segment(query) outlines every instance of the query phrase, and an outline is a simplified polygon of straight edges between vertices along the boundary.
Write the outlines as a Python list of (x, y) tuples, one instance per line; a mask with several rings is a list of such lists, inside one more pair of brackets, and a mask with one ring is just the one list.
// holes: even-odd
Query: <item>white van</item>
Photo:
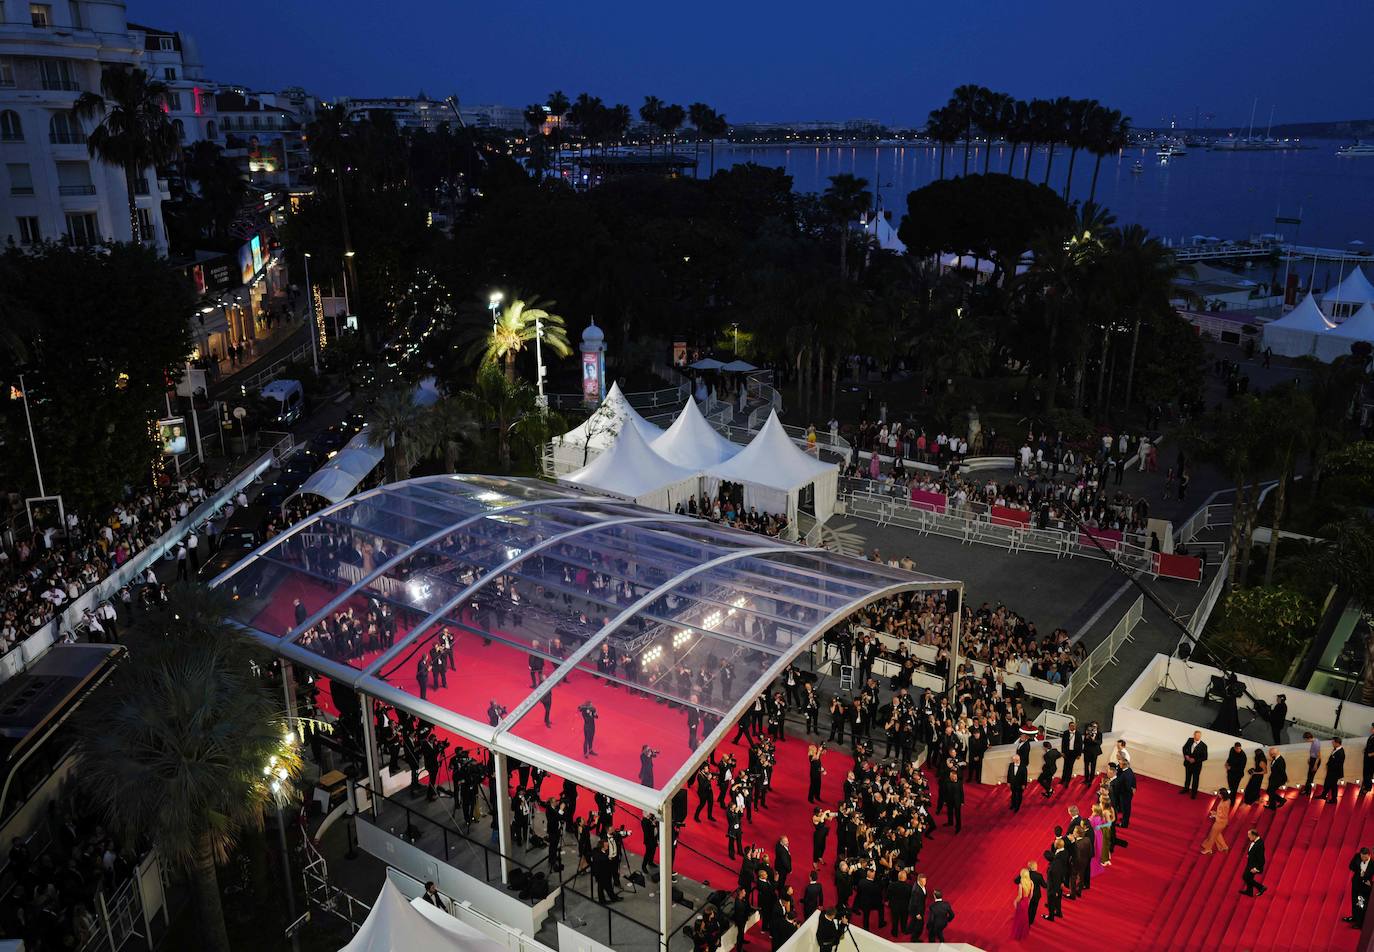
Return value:
[(301, 383), (295, 380), (279, 379), (270, 382), (262, 388), (260, 394), (265, 426), (288, 426), (300, 419), (304, 411), (304, 392)]

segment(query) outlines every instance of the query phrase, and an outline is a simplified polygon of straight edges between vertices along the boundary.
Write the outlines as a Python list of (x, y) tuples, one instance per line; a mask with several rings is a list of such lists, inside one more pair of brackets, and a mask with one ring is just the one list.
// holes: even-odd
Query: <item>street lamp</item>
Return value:
[(734, 336), (733, 349), (735, 358), (738, 358), (738, 329), (739, 325), (738, 322), (732, 322), (731, 327), (732, 325)]
[(498, 290), (492, 292), (489, 296), (489, 308), (492, 314), (492, 321), (494, 329), (497, 324), (497, 313), (500, 305), (504, 298), (504, 293)]
[(542, 349), (541, 345), (543, 329), (541, 320), (536, 317), (535, 326), (536, 333), (535, 338), (536, 347), (537, 403), (542, 409), (547, 406), (544, 390), (544, 380), (545, 370), (542, 360)]
[(313, 367), (317, 377), (319, 373), (318, 350), (318, 338), (319, 329), (315, 312), (313, 289), (310, 277), (309, 265), (312, 255), (308, 252), (303, 252), (305, 276), (307, 285), (307, 309), (309, 320)]
[(352, 314), (351, 307), (349, 300), (348, 275), (348, 269), (356, 252), (349, 250), (344, 253), (344, 269), (342, 277), (345, 296), (345, 308), (346, 314)]
[[(293, 952), (300, 952), (299, 940), (294, 927), (297, 921), (296, 902), (282, 805), (288, 796), (287, 784), (289, 772), (276, 756), (272, 756), (263, 770), (264, 774), (269, 780), (269, 785), (276, 812), (283, 871), (287, 900), (291, 944)], [(290, 745), (295, 743), (296, 737), (295, 732), (288, 732), (285, 736), (285, 744)]]

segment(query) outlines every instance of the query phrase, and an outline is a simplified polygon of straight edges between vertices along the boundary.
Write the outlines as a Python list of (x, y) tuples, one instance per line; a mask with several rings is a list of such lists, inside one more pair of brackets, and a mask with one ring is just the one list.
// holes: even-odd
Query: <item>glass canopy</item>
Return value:
[[(359, 494), (306, 519), (248, 556), (212, 583), (233, 593), (232, 618), (280, 654), (491, 748), (650, 809), (659, 809), (746, 707), (830, 626), (869, 602), (904, 590), (963, 589), (960, 584), (531, 480), (447, 475), (419, 478)], [(641, 769), (644, 746), (656, 751), (651, 782)]]

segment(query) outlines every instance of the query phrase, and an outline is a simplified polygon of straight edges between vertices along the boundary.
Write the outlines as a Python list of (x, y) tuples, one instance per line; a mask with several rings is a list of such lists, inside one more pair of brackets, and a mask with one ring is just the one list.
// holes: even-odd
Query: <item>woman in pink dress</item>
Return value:
[(1011, 937), (1013, 941), (1020, 941), (1027, 937), (1030, 928), (1029, 917), (1029, 905), (1033, 890), (1033, 885), (1027, 868), (1022, 868), (1019, 873), (1014, 903), (1013, 918), (1011, 930)]
[(1102, 806), (1094, 805), (1091, 811), (1089, 822), (1093, 830), (1094, 842), (1094, 853), (1091, 866), (1091, 875), (1098, 875), (1109, 863), (1103, 863), (1103, 828), (1107, 823)]

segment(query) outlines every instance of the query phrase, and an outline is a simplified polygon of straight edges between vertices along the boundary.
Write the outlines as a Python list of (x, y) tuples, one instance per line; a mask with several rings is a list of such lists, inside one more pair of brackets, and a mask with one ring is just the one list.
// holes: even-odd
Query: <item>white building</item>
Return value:
[[(23, 244), (66, 237), (79, 244), (131, 240), (127, 187), (123, 170), (90, 157), (86, 137), (96, 123), (75, 117), (72, 106), (83, 91), (99, 91), (102, 72), (107, 67), (140, 67), (172, 87), (169, 108), (175, 124), (184, 129), (195, 112), (199, 62), (188, 37), (127, 23), (126, 4), (117, 0), (54, 0), (42, 4), (19, 0), (0, 0), (0, 165), (0, 240)], [(145, 235), (165, 255), (168, 241), (160, 206), (168, 188), (150, 168), (136, 185), (136, 204)]]
[(523, 108), (495, 104), (461, 105), (460, 111), (464, 124), (472, 128), (523, 131), (526, 127)]
[(336, 100), (335, 104), (344, 106), (348, 118), (361, 122), (371, 112), (386, 112), (392, 114), (399, 129), (422, 129), (433, 133), (445, 122), (452, 128), (463, 124), (457, 115), (456, 100), (451, 99), (437, 100), (429, 99), (422, 90), (417, 97), (343, 98)]

